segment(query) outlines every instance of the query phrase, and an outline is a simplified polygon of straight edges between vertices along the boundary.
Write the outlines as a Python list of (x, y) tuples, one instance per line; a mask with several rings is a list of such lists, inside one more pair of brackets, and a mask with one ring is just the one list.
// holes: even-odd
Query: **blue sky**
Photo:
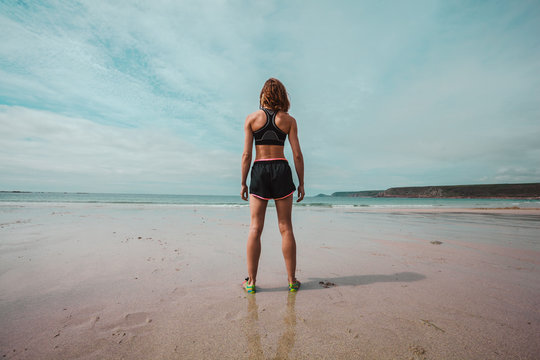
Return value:
[[(257, 109), (259, 89), (268, 77), (277, 77), (286, 84), (291, 100), (290, 113), (297, 119), (306, 168), (305, 182), (308, 195), (338, 191), (381, 189), (397, 186), (540, 182), (540, 3), (536, 1), (201, 1), (0, 1), (0, 190), (65, 191), (236, 195), (239, 191), (244, 118)], [(292, 157), (287, 144), (286, 155)]]

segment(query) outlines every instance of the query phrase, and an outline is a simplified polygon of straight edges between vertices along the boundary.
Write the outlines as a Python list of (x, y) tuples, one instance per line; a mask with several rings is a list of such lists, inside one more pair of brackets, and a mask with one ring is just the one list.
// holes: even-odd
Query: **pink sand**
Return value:
[[(0, 206), (0, 355), (7, 359), (228, 359), (247, 358), (264, 359), (535, 359), (540, 353), (540, 231), (540, 213), (532, 211), (426, 210), (353, 211), (344, 209), (296, 208), (293, 214), (298, 247), (298, 278), (304, 283), (298, 294), (289, 295), (274, 209), (268, 209), (256, 296), (247, 296), (239, 286), (245, 274), (245, 247), (249, 218), (248, 207), (24, 204)], [(326, 289), (319, 282), (331, 283)]]

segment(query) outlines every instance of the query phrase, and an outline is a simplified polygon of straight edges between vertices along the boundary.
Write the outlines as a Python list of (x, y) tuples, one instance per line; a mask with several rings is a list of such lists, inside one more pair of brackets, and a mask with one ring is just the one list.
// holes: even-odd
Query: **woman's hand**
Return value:
[(248, 189), (247, 185), (242, 185), (241, 190), (241, 196), (243, 200), (248, 201)]
[(299, 202), (303, 200), (305, 193), (304, 189), (304, 185), (299, 185), (298, 188), (298, 197), (297, 202)]

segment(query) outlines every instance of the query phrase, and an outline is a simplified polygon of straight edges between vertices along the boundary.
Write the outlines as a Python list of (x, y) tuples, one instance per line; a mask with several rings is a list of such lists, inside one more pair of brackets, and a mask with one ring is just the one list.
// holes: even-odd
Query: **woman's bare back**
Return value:
[[(273, 158), (284, 158), (284, 147), (279, 145), (256, 145), (255, 147), (256, 153), (255, 160)], [(289, 135), (294, 119), (289, 114), (281, 111), (279, 111), (275, 117), (275, 123), (278, 128), (285, 133)], [(263, 110), (259, 110), (248, 116), (248, 120), (250, 123), (251, 131), (253, 132), (259, 130), (266, 124), (267, 120), (266, 114)]]

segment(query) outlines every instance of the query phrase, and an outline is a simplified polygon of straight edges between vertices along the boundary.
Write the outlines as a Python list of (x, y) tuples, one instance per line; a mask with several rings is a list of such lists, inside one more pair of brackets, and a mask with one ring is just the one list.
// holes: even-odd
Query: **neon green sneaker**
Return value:
[(301, 283), (297, 280), (293, 283), (289, 283), (289, 291), (292, 292), (297, 292), (299, 289), (301, 285)]
[(249, 279), (250, 278), (245, 278), (245, 279), (242, 283), (242, 287), (245, 289), (248, 294), (255, 294), (256, 292), (256, 290), (255, 285), (248, 285)]

